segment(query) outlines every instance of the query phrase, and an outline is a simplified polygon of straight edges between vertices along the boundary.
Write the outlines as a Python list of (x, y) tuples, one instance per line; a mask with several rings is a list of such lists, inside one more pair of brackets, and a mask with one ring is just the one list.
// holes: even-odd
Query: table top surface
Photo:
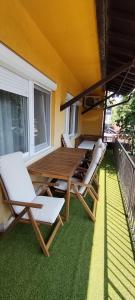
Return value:
[(42, 175), (46, 177), (56, 178), (63, 179), (68, 179), (73, 176), (74, 173), (76, 169), (79, 165), (81, 161), (85, 156), (86, 150), (82, 149), (74, 148), (67, 148), (61, 147), (42, 158), (28, 167), (29, 172), (34, 175)]

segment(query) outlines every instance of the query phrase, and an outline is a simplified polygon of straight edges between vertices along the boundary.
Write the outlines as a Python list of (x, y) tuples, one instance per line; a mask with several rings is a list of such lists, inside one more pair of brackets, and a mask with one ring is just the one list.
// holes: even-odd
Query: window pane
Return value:
[(76, 106), (75, 113), (75, 135), (78, 131), (78, 116), (79, 108), (80, 107)]
[(74, 122), (73, 124), (74, 120), (74, 107), (75, 106), (71, 105), (69, 115), (69, 134), (73, 134), (74, 132), (73, 133), (73, 128)]
[(45, 90), (41, 88), (36, 86), (34, 89), (34, 134), (36, 150), (39, 150), (43, 148), (48, 145), (49, 145), (50, 137), (50, 93), (46, 92)]
[(28, 150), (28, 132), (27, 119), (28, 121), (27, 112), (27, 99), (26, 97), (15, 94), (5, 91), (0, 90), (0, 95), (0, 155), (6, 154), (18, 151), (27, 152)]

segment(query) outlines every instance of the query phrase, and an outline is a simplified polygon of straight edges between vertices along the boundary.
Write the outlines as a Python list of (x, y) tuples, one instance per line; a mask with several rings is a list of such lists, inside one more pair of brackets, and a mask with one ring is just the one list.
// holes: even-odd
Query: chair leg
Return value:
[(91, 190), (94, 195), (98, 201), (98, 194), (95, 190), (91, 184)]
[(53, 196), (51, 191), (50, 188), (47, 188), (47, 192), (48, 196), (52, 197)]
[(94, 191), (89, 188), (88, 191), (89, 194), (92, 198), (94, 202), (93, 209), (93, 213), (96, 219), (96, 209), (98, 200), (95, 196), (93, 192)]
[(90, 218), (91, 218), (94, 223), (96, 219), (93, 213), (87, 204), (83, 197), (83, 196), (78, 193), (77, 194), (78, 198), (82, 204), (85, 210), (88, 214)]
[(94, 180), (95, 184), (96, 182), (97, 188), (99, 185), (97, 173), (96, 175), (93, 180)]
[(29, 209), (25, 207), (21, 213), (16, 217), (15, 218), (8, 228), (7, 227), (6, 233), (12, 229), (19, 221), (20, 223), (20, 221), (22, 217), (28, 210)]
[(61, 217), (59, 213), (58, 218), (59, 222), (60, 221), (62, 226), (63, 226), (63, 222)]
[(93, 191), (91, 188), (88, 188), (88, 192), (90, 196), (91, 196), (93, 200), (97, 202), (98, 200)]
[(57, 222), (53, 231), (47, 243), (46, 244), (47, 250), (48, 250), (57, 232), (59, 228), (59, 227), (63, 225), (62, 218), (61, 220), (60, 214), (57, 219), (58, 219), (58, 222)]
[(49, 256), (49, 253), (46, 245), (43, 238), (37, 223), (34, 219), (32, 213), (30, 209), (29, 208), (28, 213), (29, 217), (31, 221), (32, 225), (38, 240), (45, 256)]

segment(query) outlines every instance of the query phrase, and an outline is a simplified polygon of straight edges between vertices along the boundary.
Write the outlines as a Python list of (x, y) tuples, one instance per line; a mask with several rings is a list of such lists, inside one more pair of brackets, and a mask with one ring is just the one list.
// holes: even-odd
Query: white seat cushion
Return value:
[[(56, 184), (55, 189), (60, 190), (64, 192), (67, 191), (67, 181), (62, 180), (58, 180), (56, 181), (57, 185)], [(74, 177), (72, 177), (72, 182), (80, 182), (79, 179), (78, 179)], [(73, 193), (74, 193), (74, 191), (72, 188), (70, 192)]]
[[(62, 208), (65, 201), (64, 198), (47, 197), (45, 196), (38, 196), (31, 202), (41, 204), (44, 206), (40, 209), (35, 208), (31, 208), (32, 213), (35, 220), (45, 222), (52, 224), (54, 223), (60, 212)], [(25, 219), (29, 219), (29, 217), (27, 213), (22, 217)]]
[(57, 185), (55, 186), (54, 187), (54, 188), (62, 191), (66, 191), (67, 189), (67, 181), (62, 180), (58, 180), (56, 181)]
[(81, 149), (85, 149), (92, 150), (96, 142), (96, 141), (83, 140), (85, 141), (81, 142), (79, 146), (77, 147)]

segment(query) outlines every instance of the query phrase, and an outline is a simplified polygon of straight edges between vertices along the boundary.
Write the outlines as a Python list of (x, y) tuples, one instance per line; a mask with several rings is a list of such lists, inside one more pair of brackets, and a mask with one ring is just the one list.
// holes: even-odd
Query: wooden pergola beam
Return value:
[(126, 21), (126, 22), (131, 23), (134, 25), (135, 23), (135, 18), (133, 12), (132, 14), (127, 12), (127, 10), (125, 14), (123, 11), (118, 11), (114, 9), (113, 9), (109, 12), (111, 13), (111, 17), (118, 20), (123, 21), (125, 24), (125, 19)]
[(115, 42), (115, 41), (126, 42), (130, 44), (131, 44), (135, 45), (135, 42), (134, 37), (132, 34), (131, 36), (124, 34), (119, 33), (116, 31), (113, 31), (109, 32), (109, 38)]
[(131, 67), (133, 63), (133, 59), (132, 62), (130, 62), (121, 66), (121, 67), (116, 70), (110, 74), (108, 75), (104, 78), (100, 80), (84, 91), (69, 101), (60, 106), (60, 111), (62, 111), (68, 107), (69, 107), (85, 96), (86, 96), (91, 93), (91, 92), (97, 88), (98, 88), (104, 85), (116, 77), (121, 73), (126, 70), (130, 67)]
[(127, 100), (124, 101), (120, 103), (120, 102), (116, 104), (109, 106), (107, 106), (107, 109), (115, 107), (126, 103), (130, 101), (132, 94), (130, 94)]

